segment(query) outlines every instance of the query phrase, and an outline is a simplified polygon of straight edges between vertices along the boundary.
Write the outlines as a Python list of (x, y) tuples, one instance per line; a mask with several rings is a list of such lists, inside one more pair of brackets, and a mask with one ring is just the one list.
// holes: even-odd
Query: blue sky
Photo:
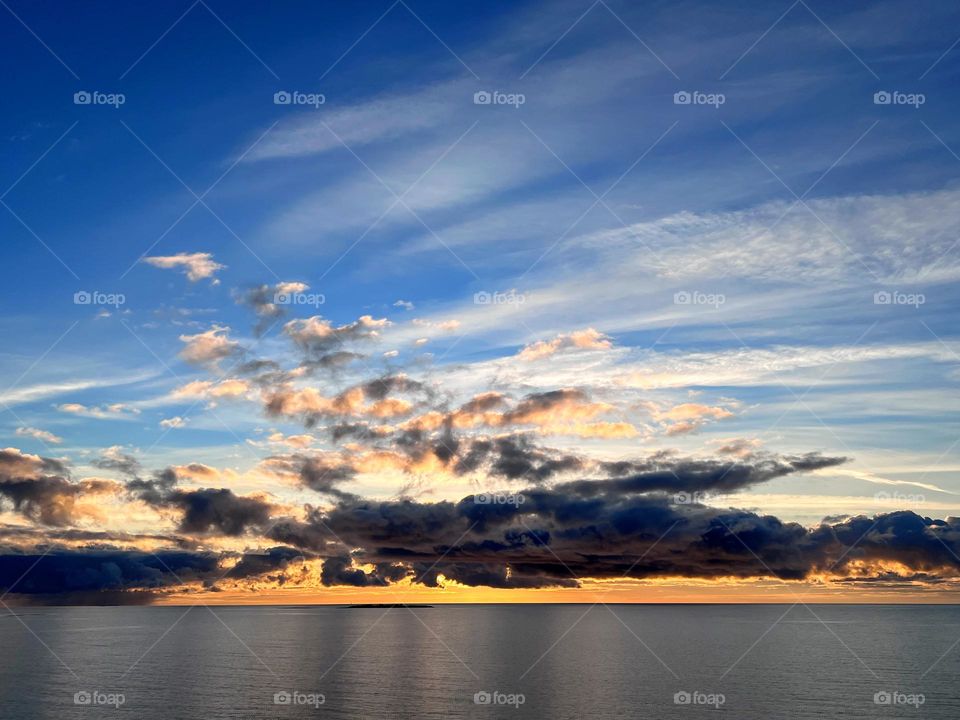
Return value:
[[(822, 452), (851, 460), (808, 476), (777, 479), (739, 501), (800, 521), (895, 508), (876, 493), (903, 493), (918, 511), (944, 518), (960, 505), (956, 416), (960, 353), (955, 327), (960, 229), (957, 9), (942, 3), (879, 2), (868, 5), (569, 2), (456, 4), (421, 2), (282, 5), (265, 14), (255, 3), (170, 3), (147, 7), (12, 2), (0, 27), (0, 46), (12, 71), (2, 77), (3, 204), (2, 377), (6, 444), (28, 453), (67, 458), (82, 476), (109, 447), (138, 458), (146, 468), (199, 463), (227, 472), (237, 492), (268, 492), (295, 503), (307, 496), (255, 472), (287, 437), (305, 433), (300, 417), (268, 414), (253, 387), (243, 397), (177, 396), (177, 387), (233, 377), (230, 358), (190, 363), (183, 353), (193, 338), (210, 332), (289, 367), (293, 356), (285, 323), (317, 315), (340, 327), (366, 316), (386, 321), (363, 348), (363, 360), (312, 382), (328, 395), (376, 375), (402, 372), (426, 381), (449, 407), (490, 390), (515, 398), (574, 386), (638, 429), (634, 436), (605, 439), (571, 434), (552, 444), (613, 459), (666, 450), (697, 456), (732, 443), (776, 453)], [(301, 282), (324, 303), (294, 306), (260, 335), (244, 294), (257, 285)], [(472, 486), (417, 477), (361, 482), (363, 493), (385, 498), (415, 488), (430, 497), (458, 497)], [(319, 107), (274, 104), (280, 91), (323, 94)], [(80, 91), (123, 94), (122, 106), (74, 104)], [(120, 307), (74, 304), (83, 291), (123, 295)], [(475, 92), (522, 94), (523, 104), (475, 104)], [(523, 303), (476, 304), (475, 293), (512, 291)], [(722, 96), (722, 105), (675, 103), (678, 91)], [(877, 92), (923, 95), (920, 104), (876, 104)], [(179, 254), (209, 267), (190, 280)], [(333, 452), (318, 430), (312, 448)]]

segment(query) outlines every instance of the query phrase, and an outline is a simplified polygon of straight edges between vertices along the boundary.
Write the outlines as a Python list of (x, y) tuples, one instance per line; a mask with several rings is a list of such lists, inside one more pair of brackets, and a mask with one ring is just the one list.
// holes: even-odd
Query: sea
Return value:
[(0, 616), (0, 720), (122, 718), (150, 720), (261, 718), (559, 719), (684, 718), (732, 717), (745, 720), (779, 718), (960, 718), (960, 607), (947, 605), (540, 605), (439, 605), (431, 607), (229, 606), (18, 607)]

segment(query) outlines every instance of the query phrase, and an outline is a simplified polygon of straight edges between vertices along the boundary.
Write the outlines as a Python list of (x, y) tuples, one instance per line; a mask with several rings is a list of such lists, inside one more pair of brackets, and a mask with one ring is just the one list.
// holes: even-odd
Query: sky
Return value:
[(0, 601), (5, 603), (529, 602), (782, 601), (949, 602), (960, 573), (960, 454), (957, 418), (960, 352), (954, 316), (960, 299), (960, 168), (958, 8), (935, 2), (733, 4), (617, 1), (288, 3), (270, 7), (210, 0), (137, 6), (15, 1), (0, 7), (0, 51), (11, 71), (2, 82), (0, 208), (3, 345), (0, 356)]

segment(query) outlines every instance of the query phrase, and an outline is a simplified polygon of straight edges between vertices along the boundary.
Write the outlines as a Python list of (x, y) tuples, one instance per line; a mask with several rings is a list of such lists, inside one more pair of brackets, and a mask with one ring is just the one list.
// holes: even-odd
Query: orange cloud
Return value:
[(592, 327), (566, 334), (559, 334), (554, 339), (547, 341), (538, 341), (523, 348), (518, 355), (521, 360), (528, 361), (533, 361), (548, 357), (560, 351), (571, 349), (592, 350), (604, 350), (612, 348), (612, 342), (610, 338)]

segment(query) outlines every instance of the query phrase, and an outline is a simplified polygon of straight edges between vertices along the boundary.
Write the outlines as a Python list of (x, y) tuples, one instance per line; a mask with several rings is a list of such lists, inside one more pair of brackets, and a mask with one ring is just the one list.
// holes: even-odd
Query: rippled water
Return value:
[(333, 717), (338, 718), (695, 718), (722, 715), (739, 718), (960, 718), (960, 608), (952, 606), (799, 606), (529, 605), (465, 606), (424, 608), (218, 607), (27, 608), (0, 618), (0, 718), (132, 718), (144, 719)]

